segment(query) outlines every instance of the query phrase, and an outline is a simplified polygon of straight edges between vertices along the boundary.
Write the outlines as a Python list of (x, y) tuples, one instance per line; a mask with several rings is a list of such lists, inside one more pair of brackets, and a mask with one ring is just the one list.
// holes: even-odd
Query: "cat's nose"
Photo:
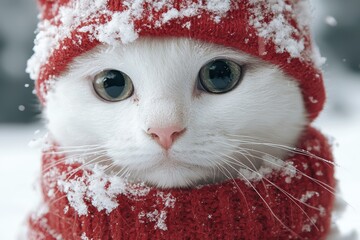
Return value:
[(155, 141), (156, 141), (166, 150), (170, 149), (176, 139), (185, 132), (185, 128), (178, 127), (176, 126), (171, 126), (173, 127), (159, 128), (149, 128), (147, 132), (152, 136)]

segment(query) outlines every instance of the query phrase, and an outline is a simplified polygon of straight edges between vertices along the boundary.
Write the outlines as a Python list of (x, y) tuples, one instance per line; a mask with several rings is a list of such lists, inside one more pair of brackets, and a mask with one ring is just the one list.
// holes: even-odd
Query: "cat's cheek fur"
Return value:
[[(85, 79), (78, 79), (76, 80), (64, 78), (57, 82), (55, 90), (51, 91), (48, 96), (48, 101), (45, 110), (45, 115), (48, 120), (48, 128), (55, 141), (62, 146), (67, 147), (72, 146), (95, 145), (103, 145), (109, 142), (116, 141), (122, 141), (126, 142), (133, 139), (129, 133), (133, 131), (132, 127), (136, 127), (136, 120), (131, 112), (131, 103), (107, 103), (97, 97), (92, 90), (92, 85), (88, 83)], [(124, 133), (119, 136), (118, 132)]]
[[(119, 166), (129, 169), (132, 177), (161, 187), (176, 187), (222, 180), (229, 177), (214, 170), (218, 164), (227, 169), (232, 177), (236, 177), (236, 172), (222, 161), (227, 155), (250, 167), (261, 165), (261, 158), (265, 153), (281, 158), (285, 156), (286, 151), (259, 144), (241, 145), (253, 149), (251, 163), (237, 152), (241, 141), (248, 140), (294, 146), (307, 122), (301, 93), (295, 81), (288, 77), (279, 69), (241, 53), (214, 45), (183, 39), (153, 40), (145, 38), (127, 46), (117, 48), (102, 46), (76, 60), (76, 67), (59, 78), (53, 91), (49, 93), (45, 113), (48, 120), (48, 129), (55, 140), (63, 147), (91, 145), (97, 145), (104, 148), (108, 157)], [(201, 92), (194, 96), (194, 86), (199, 69), (208, 61), (219, 56), (226, 57), (240, 61), (248, 65), (243, 80), (233, 91), (218, 95)], [(112, 103), (101, 100), (93, 91), (91, 81), (82, 74), (90, 69), (114, 69), (125, 71), (132, 78), (135, 88), (135, 95), (123, 101)], [(146, 132), (146, 128), (166, 126), (174, 124), (180, 125), (187, 130), (174, 144), (166, 155), (163, 150)]]

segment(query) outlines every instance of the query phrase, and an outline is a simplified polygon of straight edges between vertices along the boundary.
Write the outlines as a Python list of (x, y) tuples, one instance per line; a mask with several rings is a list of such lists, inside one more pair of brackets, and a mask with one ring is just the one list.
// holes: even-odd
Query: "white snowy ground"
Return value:
[[(328, 104), (321, 116), (314, 124), (332, 140), (335, 159), (338, 166), (336, 169), (336, 176), (339, 181), (341, 199), (347, 203), (346, 209), (341, 218), (336, 221), (344, 236), (342, 239), (351, 240), (360, 239), (360, 156), (359, 152), (360, 148), (360, 75), (351, 75), (339, 67), (332, 69), (327, 72), (329, 81), (326, 82), (328, 95)], [(339, 105), (343, 107), (342, 114), (335, 114), (333, 109)], [(351, 232), (351, 234), (344, 234)]]
[(24, 220), (27, 212), (36, 204), (37, 198), (33, 190), (35, 179), (38, 174), (40, 169), (39, 150), (29, 148), (28, 143), (31, 139), (35, 130), (40, 127), (38, 125), (0, 125), (0, 227), (0, 239), (9, 240), (16, 239), (21, 224)]
[[(338, 165), (337, 174), (342, 192), (341, 196), (348, 204), (347, 210), (337, 222), (342, 232), (347, 233), (355, 229), (360, 230), (360, 154), (357, 154), (360, 148), (360, 85), (359, 76), (343, 75), (339, 74), (338, 81), (341, 81), (340, 87), (336, 85), (328, 89), (329, 93), (329, 107), (321, 116), (315, 124), (325, 133), (332, 138), (335, 144), (334, 150)], [(0, 235), (0, 239), (8, 240), (15, 239), (19, 232), (20, 227), (26, 216), (29, 210), (37, 204), (38, 198), (36, 194), (33, 190), (35, 182), (39, 172), (39, 150), (28, 147), (28, 143), (31, 139), (45, 133), (39, 133), (34, 136), (35, 131), (43, 127), (38, 124), (25, 126), (23, 125), (0, 125)], [(352, 111), (344, 115), (338, 116), (330, 109), (334, 99), (340, 92), (341, 101)], [(353, 234), (347, 237), (345, 233), (341, 239), (353, 240), (359, 238)]]

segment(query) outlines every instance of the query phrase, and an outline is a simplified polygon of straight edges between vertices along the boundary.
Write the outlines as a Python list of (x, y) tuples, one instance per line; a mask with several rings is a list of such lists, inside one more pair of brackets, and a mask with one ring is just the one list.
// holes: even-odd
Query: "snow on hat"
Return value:
[(41, 11), (37, 35), (35, 41), (34, 54), (29, 61), (27, 71), (36, 82), (36, 92), (41, 101), (45, 103), (46, 94), (56, 77), (63, 73), (74, 58), (102, 43), (111, 45), (131, 43), (140, 37), (150, 36), (155, 37), (187, 37), (230, 47), (258, 57), (276, 65), (298, 81), (299, 85), (302, 90), (304, 102), (310, 119), (314, 119), (322, 109), (325, 99), (325, 95), (321, 72), (318, 68), (322, 60), (312, 44), (308, 25), (310, 7), (307, 0), (227, 0), (221, 1), (213, 0), (58, 0), (38, 0)]

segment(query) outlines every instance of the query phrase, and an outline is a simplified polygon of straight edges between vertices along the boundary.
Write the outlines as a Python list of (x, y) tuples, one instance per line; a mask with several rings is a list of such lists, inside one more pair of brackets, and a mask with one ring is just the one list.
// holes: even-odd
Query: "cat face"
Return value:
[(114, 46), (101, 46), (77, 58), (66, 73), (58, 78), (53, 89), (48, 96), (45, 115), (48, 120), (48, 128), (54, 140), (66, 149), (81, 149), (88, 162), (96, 162), (109, 165), (109, 174), (126, 175), (130, 180), (143, 182), (160, 187), (183, 187), (216, 182), (239, 176), (239, 169), (250, 168), (254, 170), (260, 167), (263, 163), (262, 157), (271, 155), (280, 158), (285, 157), (286, 152), (269, 144), (294, 146), (307, 120), (301, 93), (296, 81), (287, 76), (278, 68), (246, 54), (224, 47), (188, 39), (167, 39), (145, 38), (126, 45)]

